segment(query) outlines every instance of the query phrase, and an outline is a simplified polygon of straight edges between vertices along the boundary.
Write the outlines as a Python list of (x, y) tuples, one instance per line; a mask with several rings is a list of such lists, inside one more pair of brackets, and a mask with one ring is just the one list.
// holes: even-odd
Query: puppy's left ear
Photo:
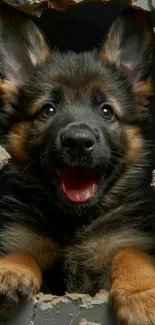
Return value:
[(153, 53), (153, 28), (149, 19), (147, 12), (131, 8), (124, 12), (121, 16), (119, 16), (113, 24), (109, 32), (108, 36), (106, 40), (103, 48), (100, 53), (101, 59), (107, 60), (110, 64), (114, 64), (121, 72), (129, 78), (132, 84), (134, 91), (143, 94), (143, 98), (150, 96), (152, 88), (150, 75), (151, 73)]
[(41, 32), (33, 22), (32, 20), (28, 18), (25, 14), (20, 13), (16, 10), (8, 7), (4, 5), (0, 5), (0, 15), (1, 19), (0, 24), (0, 75), (4, 76), (5, 84), (7, 79), (13, 86), (17, 88), (21, 86), (27, 79), (32, 70), (43, 63), (48, 59), (51, 54), (48, 45)]

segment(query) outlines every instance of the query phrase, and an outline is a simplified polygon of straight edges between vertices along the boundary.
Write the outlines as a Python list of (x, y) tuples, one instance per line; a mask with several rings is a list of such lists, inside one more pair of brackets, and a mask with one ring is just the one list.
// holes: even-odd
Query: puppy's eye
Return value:
[(111, 121), (113, 119), (114, 115), (114, 114), (113, 110), (109, 104), (103, 103), (105, 104), (102, 104), (101, 108), (104, 119), (107, 120)]
[(52, 116), (54, 115), (56, 111), (55, 107), (53, 103), (47, 103), (43, 105), (40, 111), (40, 118), (43, 119), (47, 119), (47, 118)]

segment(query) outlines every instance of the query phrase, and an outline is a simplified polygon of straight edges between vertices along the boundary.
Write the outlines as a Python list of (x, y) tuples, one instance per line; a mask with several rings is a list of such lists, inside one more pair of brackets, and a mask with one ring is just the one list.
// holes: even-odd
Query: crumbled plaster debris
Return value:
[(79, 324), (80, 325), (101, 325), (101, 323), (94, 323), (93, 321), (93, 323), (86, 320), (87, 319), (82, 319)]
[(10, 159), (10, 156), (2, 146), (0, 146), (0, 169), (5, 165), (7, 164), (9, 159)]

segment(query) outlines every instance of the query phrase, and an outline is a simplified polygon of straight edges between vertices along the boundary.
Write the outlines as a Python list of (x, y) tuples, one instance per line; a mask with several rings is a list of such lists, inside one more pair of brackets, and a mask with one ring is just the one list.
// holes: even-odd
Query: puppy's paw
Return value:
[(31, 298), (39, 291), (41, 284), (41, 277), (40, 270), (36, 266), (32, 268), (32, 263), (28, 264), (24, 263), (13, 263), (7, 259), (0, 259), (0, 309), (11, 309), (15, 308), (20, 304)]
[(114, 308), (115, 309), (118, 322), (119, 325), (155, 325), (155, 263), (154, 259), (147, 254), (137, 249), (125, 249), (118, 253), (115, 257), (112, 264), (111, 274), (112, 284), (110, 292)]
[(152, 288), (152, 289), (145, 291), (140, 292), (131, 294), (129, 293), (124, 291), (116, 293), (113, 296), (113, 304), (115, 309), (118, 322), (119, 325), (155, 325), (155, 288)]

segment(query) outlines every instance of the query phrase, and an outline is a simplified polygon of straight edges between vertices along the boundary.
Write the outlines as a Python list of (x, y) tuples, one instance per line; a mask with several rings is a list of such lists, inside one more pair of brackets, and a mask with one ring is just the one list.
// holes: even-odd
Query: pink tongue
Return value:
[(62, 171), (60, 180), (62, 189), (67, 198), (71, 201), (74, 202), (80, 203), (85, 202), (89, 200), (95, 195), (97, 188), (95, 173), (96, 172), (92, 169), (79, 168), (81, 167), (77, 168), (67, 168)]

